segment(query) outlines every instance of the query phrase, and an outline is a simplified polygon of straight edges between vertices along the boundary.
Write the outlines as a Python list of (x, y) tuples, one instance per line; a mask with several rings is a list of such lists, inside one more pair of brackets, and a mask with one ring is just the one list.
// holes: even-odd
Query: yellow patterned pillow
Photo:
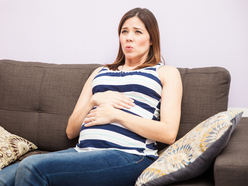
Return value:
[(34, 144), (23, 138), (16, 135), (14, 135), (5, 130), (4, 128), (0, 126), (0, 170), (11, 163), (17, 160), (19, 157), (32, 150), (37, 149), (37, 148)]
[(190, 131), (183, 137), (177, 141), (162, 153), (157, 160), (146, 169), (143, 172), (139, 177), (136, 183), (136, 186), (164, 185), (193, 178), (201, 174), (208, 169), (216, 157), (221, 151), (225, 147), (229, 140), (231, 135), (240, 119), (243, 113), (242, 111), (225, 111), (217, 114), (202, 122)]

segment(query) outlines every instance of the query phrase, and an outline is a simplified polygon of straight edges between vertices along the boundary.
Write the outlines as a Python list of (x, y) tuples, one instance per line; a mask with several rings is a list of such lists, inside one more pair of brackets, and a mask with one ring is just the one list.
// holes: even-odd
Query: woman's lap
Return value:
[(131, 154), (116, 150), (88, 151), (90, 152), (78, 152), (73, 149), (68, 149), (68, 150), (42, 155), (37, 155), (31, 156), (25, 159), (20, 163), (16, 176), (16, 184), (23, 185), (25, 181), (29, 181), (43, 185), (47, 183), (53, 185), (127, 185), (134, 185), (135, 181), (142, 171), (154, 161), (146, 157)]

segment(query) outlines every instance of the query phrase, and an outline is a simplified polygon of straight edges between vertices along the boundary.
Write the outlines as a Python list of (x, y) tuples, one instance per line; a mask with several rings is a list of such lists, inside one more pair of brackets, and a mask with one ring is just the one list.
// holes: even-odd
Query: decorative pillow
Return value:
[(136, 183), (136, 186), (140, 186), (163, 185), (169, 184), (180, 181), (186, 180), (197, 176), (201, 174), (209, 168), (213, 162), (215, 158), (222, 150), (225, 147), (229, 140), (231, 135), (240, 119), (243, 113), (242, 111), (225, 111), (217, 114), (202, 122), (190, 131), (183, 137), (177, 141), (162, 153), (157, 160), (146, 169), (143, 172), (139, 177)]
[(17, 160), (19, 157), (32, 150), (37, 149), (37, 148), (34, 144), (23, 138), (16, 135), (14, 135), (5, 130), (4, 128), (0, 126), (0, 170), (11, 163)]

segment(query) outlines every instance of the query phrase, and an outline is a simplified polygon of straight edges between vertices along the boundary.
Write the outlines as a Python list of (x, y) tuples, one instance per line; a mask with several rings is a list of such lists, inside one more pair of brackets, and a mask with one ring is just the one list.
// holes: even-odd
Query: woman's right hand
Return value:
[(102, 92), (94, 94), (91, 99), (92, 99), (93, 103), (98, 106), (101, 105), (105, 104), (109, 104), (113, 106), (114, 108), (121, 109), (125, 108), (129, 109), (133, 106), (135, 105), (134, 102), (134, 100), (126, 96), (122, 93), (121, 93), (114, 91), (105, 91), (107, 92)]

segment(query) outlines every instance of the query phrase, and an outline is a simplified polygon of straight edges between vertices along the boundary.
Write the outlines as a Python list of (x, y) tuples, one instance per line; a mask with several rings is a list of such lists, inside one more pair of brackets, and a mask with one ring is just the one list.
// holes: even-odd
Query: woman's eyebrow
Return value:
[[(144, 28), (138, 27), (133, 27), (134, 30), (146, 30)], [(125, 30), (129, 29), (129, 27), (124, 27), (120, 30)]]
[(134, 29), (143, 30), (145, 29), (138, 27), (133, 27)]

